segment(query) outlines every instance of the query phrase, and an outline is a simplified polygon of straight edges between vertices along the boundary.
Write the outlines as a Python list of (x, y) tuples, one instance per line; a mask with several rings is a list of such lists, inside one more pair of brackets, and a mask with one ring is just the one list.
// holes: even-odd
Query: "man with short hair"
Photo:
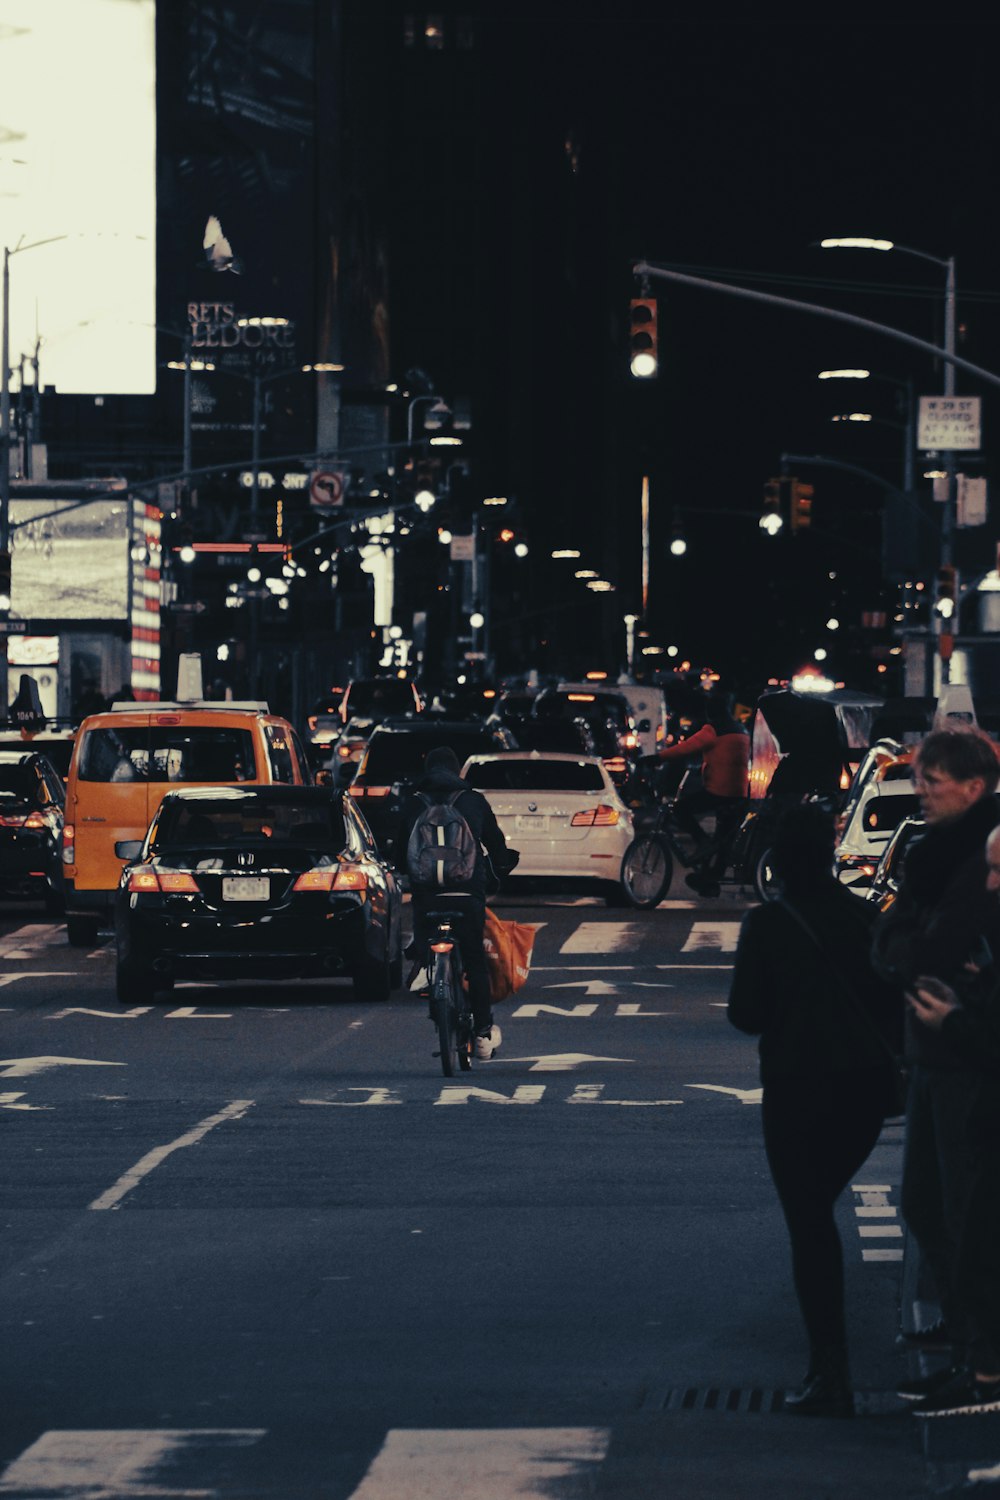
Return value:
[[(489, 1060), (501, 1044), (501, 1030), (493, 1021), (488, 972), (483, 941), (487, 892), (517, 864), (517, 852), (509, 848), (488, 800), (461, 777), (458, 757), (448, 745), (432, 748), (424, 759), (424, 774), (403, 806), (393, 848), (396, 865), (405, 870), (409, 835), (428, 803), (443, 804), (452, 800), (456, 810), (465, 819), (476, 842), (475, 864), (471, 879), (461, 892), (412, 889), (414, 935), (421, 960), (428, 935), (425, 913), (429, 910), (452, 910), (465, 969), (475, 1030), (475, 1054), (478, 1060)], [(490, 881), (490, 866), (495, 880)]]
[[(877, 973), (911, 993), (918, 980), (930, 975), (960, 993), (970, 982), (970, 964), (981, 969), (1000, 953), (1000, 911), (987, 890), (986, 839), (1000, 823), (1000, 811), (994, 793), (1000, 773), (995, 744), (979, 730), (962, 727), (932, 732), (921, 745), (914, 760), (914, 780), (927, 830), (906, 855), (898, 897), (876, 925), (872, 957)], [(908, 1337), (916, 1344), (951, 1346), (954, 1367), (965, 1366), (972, 1334), (968, 1309), (956, 1265), (957, 1249), (976, 1166), (975, 1153), (968, 1139), (969, 1114), (980, 1080), (966, 1053), (955, 1046), (947, 1032), (923, 1026), (913, 1012), (908, 1016), (905, 1047), (909, 1080), (901, 1208), (933, 1277), (942, 1312), (941, 1322)], [(943, 1382), (941, 1375), (900, 1385), (899, 1393), (912, 1400), (926, 1397)]]
[[(974, 1158), (966, 1209), (956, 1247), (955, 1274), (968, 1313), (970, 1362), (967, 1368), (948, 1371), (937, 1389), (930, 1391), (913, 1409), (916, 1415), (927, 1418), (1000, 1410), (1000, 973), (993, 964), (969, 985), (962, 1001), (952, 988), (932, 978), (920, 978), (907, 997), (913, 1016), (920, 1025), (939, 1036), (964, 1057), (978, 1079), (968, 1117), (968, 1143)], [(987, 888), (995, 896), (1000, 895), (1000, 826), (991, 833), (986, 843)]]

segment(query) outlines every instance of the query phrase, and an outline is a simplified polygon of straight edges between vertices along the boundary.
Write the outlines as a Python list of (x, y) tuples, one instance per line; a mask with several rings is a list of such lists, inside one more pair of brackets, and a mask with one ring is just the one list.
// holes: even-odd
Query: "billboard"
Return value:
[(40, 345), (40, 382), (65, 394), (148, 394), (155, 390), (156, 197), (155, 0), (0, 0), (0, 77), (4, 78), (0, 113), (0, 245), (10, 250), (10, 352), (13, 368)]
[(126, 620), (129, 607), (129, 499), (123, 498), (87, 501), (32, 499), (10, 500), (12, 617), (28, 620)]

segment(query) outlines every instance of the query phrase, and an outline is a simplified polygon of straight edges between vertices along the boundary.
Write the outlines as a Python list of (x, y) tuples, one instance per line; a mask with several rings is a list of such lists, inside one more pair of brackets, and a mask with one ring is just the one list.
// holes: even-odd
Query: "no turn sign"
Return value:
[(319, 470), (313, 472), (310, 477), (310, 503), (313, 508), (326, 510), (342, 506), (344, 502), (344, 473), (337, 471)]

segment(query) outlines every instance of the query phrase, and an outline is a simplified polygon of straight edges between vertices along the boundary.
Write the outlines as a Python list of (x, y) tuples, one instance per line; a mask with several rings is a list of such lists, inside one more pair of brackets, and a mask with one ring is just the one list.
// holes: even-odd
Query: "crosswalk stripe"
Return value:
[(183, 1465), (197, 1475), (212, 1450), (250, 1446), (266, 1435), (267, 1429), (250, 1429), (48, 1430), (5, 1470), (0, 1480), (0, 1496), (15, 1496), (19, 1500), (87, 1500), (114, 1496), (116, 1500), (212, 1500), (219, 1492), (213, 1488), (177, 1486), (169, 1483)]
[(54, 945), (62, 929), (61, 924), (41, 923), (24, 925), (5, 935), (0, 941), (0, 959), (17, 959), (34, 957), (42, 950)]
[(724, 952), (736, 952), (741, 923), (737, 921), (695, 921), (685, 942), (681, 949), (682, 953), (709, 950)]
[(594, 1470), (607, 1454), (611, 1431), (600, 1428), (528, 1428), (524, 1429), (392, 1430), (359, 1486), (351, 1493), (352, 1500), (435, 1500), (460, 1495), (463, 1500), (497, 1500), (498, 1495), (518, 1500), (550, 1500), (556, 1490), (566, 1500), (593, 1493)]
[(581, 922), (565, 941), (559, 951), (563, 954), (612, 952), (633, 949), (637, 946), (640, 924), (633, 921), (607, 921), (603, 922)]

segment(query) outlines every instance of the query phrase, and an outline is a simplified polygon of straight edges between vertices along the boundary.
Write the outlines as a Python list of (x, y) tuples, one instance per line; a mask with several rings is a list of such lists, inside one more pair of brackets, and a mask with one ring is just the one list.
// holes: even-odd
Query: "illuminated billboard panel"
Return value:
[(40, 338), (40, 382), (65, 394), (149, 394), (155, 390), (155, 243), (156, 229), (155, 0), (0, 0), (0, 140), (0, 245), (10, 250), (10, 361), (16, 371), (22, 354), (32, 355)]
[(123, 499), (90, 501), (12, 500), (10, 504), (11, 528), (12, 617), (27, 620), (125, 620), (129, 612), (129, 500)]

